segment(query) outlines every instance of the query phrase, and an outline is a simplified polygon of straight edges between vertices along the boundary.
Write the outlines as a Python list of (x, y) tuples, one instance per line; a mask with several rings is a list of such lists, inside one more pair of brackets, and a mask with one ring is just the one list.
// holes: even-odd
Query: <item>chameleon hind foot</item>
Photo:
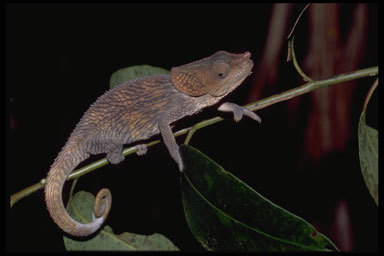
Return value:
[(147, 152), (147, 148), (146, 144), (139, 144), (135, 146), (135, 147), (137, 151), (136, 152), (137, 155), (141, 156), (146, 154)]
[(122, 154), (122, 145), (117, 147), (107, 152), (106, 157), (108, 161), (112, 164), (117, 164), (123, 161), (125, 158)]

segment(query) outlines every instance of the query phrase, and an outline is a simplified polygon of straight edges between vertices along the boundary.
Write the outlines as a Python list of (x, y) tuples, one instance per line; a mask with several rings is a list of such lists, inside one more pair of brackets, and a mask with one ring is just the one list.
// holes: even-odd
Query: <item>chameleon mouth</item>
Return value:
[(233, 62), (234, 66), (236, 64), (240, 66), (239, 69), (233, 77), (229, 83), (232, 84), (232, 88), (230, 88), (230, 91), (234, 90), (237, 86), (238, 86), (252, 73), (251, 71), (253, 67), (254, 63), (253, 62), (250, 58), (251, 57), (251, 53), (247, 51), (245, 53), (239, 54), (238, 54), (240, 58), (235, 59)]
[(230, 83), (233, 83), (233, 85), (231, 89), (234, 89), (242, 83), (252, 72), (253, 65), (253, 61), (250, 59), (249, 59), (241, 65), (240, 69), (237, 73), (233, 78)]

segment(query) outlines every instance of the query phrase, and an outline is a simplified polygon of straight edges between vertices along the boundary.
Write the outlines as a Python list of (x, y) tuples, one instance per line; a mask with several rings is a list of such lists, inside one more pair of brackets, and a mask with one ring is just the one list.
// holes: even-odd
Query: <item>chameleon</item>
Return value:
[[(240, 85), (251, 72), (253, 65), (250, 52), (235, 54), (224, 51), (219, 51), (208, 57), (183, 65), (172, 68), (170, 74), (160, 74), (134, 79), (121, 84), (107, 91), (94, 102), (84, 114), (70, 135), (67, 141), (51, 166), (46, 179), (45, 192), (45, 199), (48, 211), (54, 222), (65, 232), (73, 236), (87, 236), (97, 231), (106, 219), (110, 210), (112, 202), (112, 197), (109, 189), (104, 188), (99, 191), (95, 199), (92, 222), (85, 224), (76, 221), (71, 218), (65, 209), (62, 198), (62, 192), (65, 181), (74, 168), (92, 154), (106, 153), (107, 160), (112, 164), (116, 164), (124, 160), (122, 153), (123, 145), (136, 143), (137, 152), (140, 156), (146, 153), (146, 145), (137, 143), (160, 133), (171, 156), (177, 164), (180, 171), (184, 171), (184, 166), (178, 145), (172, 132), (171, 124), (176, 121), (199, 112), (206, 107), (214, 105)], [(218, 111), (232, 112), (236, 122), (242, 119), (243, 114), (261, 123), (260, 116), (245, 108), (229, 102), (224, 102), (218, 107)]]

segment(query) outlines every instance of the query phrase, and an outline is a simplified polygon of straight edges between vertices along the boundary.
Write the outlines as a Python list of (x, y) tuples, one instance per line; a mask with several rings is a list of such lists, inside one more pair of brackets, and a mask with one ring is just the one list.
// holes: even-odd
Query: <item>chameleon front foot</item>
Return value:
[(180, 151), (180, 147), (178, 147), (178, 153), (176, 157), (177, 160), (176, 161), (178, 165), (180, 173), (181, 172), (185, 171), (184, 170), (184, 165), (181, 155)]
[(233, 112), (234, 117), (234, 121), (237, 122), (241, 120), (243, 116), (244, 115), (245, 115), (261, 123), (261, 119), (257, 114), (252, 111), (248, 110), (248, 109), (233, 103), (228, 102), (224, 102), (218, 109), (219, 111), (228, 112)]

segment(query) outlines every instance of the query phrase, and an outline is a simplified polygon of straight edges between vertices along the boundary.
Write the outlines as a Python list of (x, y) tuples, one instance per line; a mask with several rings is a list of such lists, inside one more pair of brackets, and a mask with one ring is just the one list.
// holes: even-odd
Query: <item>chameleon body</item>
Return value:
[[(116, 164), (123, 160), (122, 150), (124, 144), (131, 144), (143, 140), (160, 133), (172, 157), (178, 165), (181, 172), (184, 168), (178, 146), (172, 132), (170, 124), (182, 118), (193, 114), (220, 101), (226, 95), (235, 89), (251, 72), (253, 65), (249, 52), (234, 54), (223, 51), (219, 51), (209, 57), (181, 66), (172, 68), (170, 75), (155, 75), (129, 81), (113, 88), (105, 93), (95, 101), (85, 113), (75, 128), (51, 167), (46, 180), (45, 197), (48, 210), (55, 223), (64, 231), (74, 236), (86, 236), (92, 234), (102, 225), (110, 210), (112, 197), (109, 189), (103, 189), (96, 195), (93, 221), (85, 225), (72, 219), (65, 209), (62, 199), (62, 190), (67, 177), (76, 166), (92, 154), (106, 153), (107, 160), (111, 163)], [(259, 117), (253, 112), (232, 103), (223, 103), (218, 110), (234, 112), (235, 121), (240, 120), (244, 114), (256, 120), (261, 121)], [(145, 146), (141, 152), (145, 153)]]

